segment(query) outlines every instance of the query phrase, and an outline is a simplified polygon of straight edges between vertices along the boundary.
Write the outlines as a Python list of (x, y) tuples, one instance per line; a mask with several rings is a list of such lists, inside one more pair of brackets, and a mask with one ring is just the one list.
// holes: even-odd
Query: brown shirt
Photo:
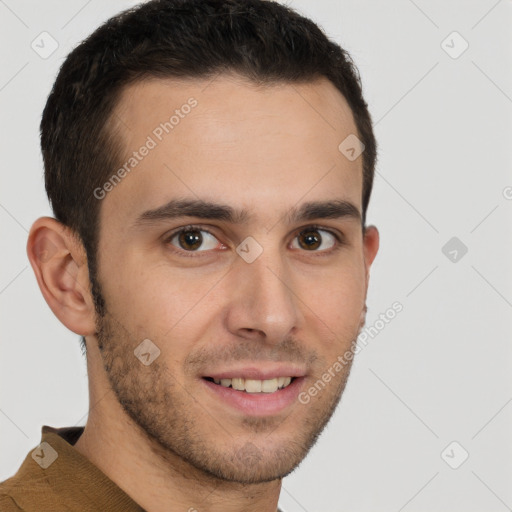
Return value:
[(143, 509), (91, 462), (73, 447), (83, 431), (83, 427), (74, 427), (57, 429), (43, 426), (41, 444), (29, 453), (18, 471), (12, 478), (0, 483), (0, 512), (144, 512)]
[(43, 426), (41, 444), (28, 454), (18, 471), (14, 476), (0, 484), (0, 512), (146, 512), (135, 502), (97, 467), (73, 447), (83, 431), (84, 427), (53, 428), (48, 426)]

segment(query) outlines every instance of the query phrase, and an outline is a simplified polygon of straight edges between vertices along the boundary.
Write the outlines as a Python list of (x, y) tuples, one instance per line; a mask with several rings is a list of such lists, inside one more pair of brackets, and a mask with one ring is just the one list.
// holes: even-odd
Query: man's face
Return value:
[[(257, 88), (239, 79), (222, 75), (211, 81), (153, 80), (131, 86), (124, 93), (116, 112), (126, 151), (126, 162), (138, 150), (137, 165), (102, 199), (98, 257), (99, 279), (108, 313), (98, 320), (98, 341), (107, 375), (120, 403), (164, 457), (177, 455), (197, 468), (225, 479), (247, 483), (281, 478), (299, 464), (325, 425), (341, 397), (350, 369), (350, 361), (333, 373), (333, 364), (352, 346), (364, 319), (368, 267), (377, 251), (377, 231), (371, 228), (366, 239), (361, 229), (362, 156), (351, 162), (337, 148), (346, 137), (357, 132), (350, 109), (342, 96), (328, 80)], [(330, 369), (334, 376), (305, 404), (297, 399)], [(143, 362), (133, 353), (144, 339), (145, 343)], [(163, 213), (142, 214), (169, 205)], [(172, 128), (160, 126), (174, 116)]]

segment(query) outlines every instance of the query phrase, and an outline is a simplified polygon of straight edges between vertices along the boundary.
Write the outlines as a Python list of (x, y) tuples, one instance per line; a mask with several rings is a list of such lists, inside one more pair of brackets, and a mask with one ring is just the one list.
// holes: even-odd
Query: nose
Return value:
[(227, 329), (235, 335), (250, 339), (256, 339), (277, 345), (298, 328), (302, 318), (299, 308), (300, 304), (290, 272), (277, 254), (275, 258), (261, 256), (250, 264), (242, 260), (237, 262), (237, 268), (231, 272), (231, 298), (226, 315)]

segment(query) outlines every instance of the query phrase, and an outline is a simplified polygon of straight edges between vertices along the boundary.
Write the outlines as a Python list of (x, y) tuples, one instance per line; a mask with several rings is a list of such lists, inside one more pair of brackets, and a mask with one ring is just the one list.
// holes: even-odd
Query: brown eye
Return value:
[(188, 252), (201, 252), (217, 248), (219, 248), (219, 242), (216, 237), (204, 229), (192, 228), (187, 228), (179, 231), (167, 240), (172, 245)]
[(326, 230), (314, 228), (308, 228), (299, 233), (294, 240), (293, 247), (303, 249), (307, 251), (314, 251), (318, 252), (332, 248), (336, 243), (336, 238), (333, 234)]
[(321, 235), (317, 231), (311, 230), (313, 231), (305, 231), (301, 232), (298, 236), (300, 246), (304, 249), (309, 250), (315, 250), (321, 245), (322, 239)]
[(182, 248), (186, 250), (195, 250), (201, 246), (203, 239), (201, 232), (197, 230), (193, 230), (189, 231), (184, 231), (180, 233), (178, 237), (179, 243)]

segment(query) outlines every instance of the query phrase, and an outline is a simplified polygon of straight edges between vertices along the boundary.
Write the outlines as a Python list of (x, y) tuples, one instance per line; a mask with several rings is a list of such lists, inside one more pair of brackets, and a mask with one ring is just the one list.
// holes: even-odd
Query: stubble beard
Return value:
[[(281, 424), (288, 419), (246, 417), (237, 428), (237, 433), (227, 431), (220, 418), (215, 418), (206, 412), (204, 397), (191, 397), (183, 385), (177, 381), (161, 357), (145, 367), (134, 355), (133, 349), (137, 345), (112, 316), (107, 311), (104, 316), (97, 316), (97, 340), (107, 377), (120, 405), (142, 435), (155, 455), (174, 470), (191, 473), (209, 480), (218, 480), (242, 484), (258, 484), (283, 478), (293, 471), (306, 456), (331, 418), (340, 400), (350, 373), (352, 362), (347, 362), (342, 371), (319, 394), (319, 398), (305, 405), (297, 401), (289, 411), (292, 418), (297, 409), (301, 414), (287, 423), (288, 435), (279, 432)], [(315, 382), (327, 365), (323, 362), (318, 362)], [(214, 430), (223, 438), (222, 444), (215, 441)]]

